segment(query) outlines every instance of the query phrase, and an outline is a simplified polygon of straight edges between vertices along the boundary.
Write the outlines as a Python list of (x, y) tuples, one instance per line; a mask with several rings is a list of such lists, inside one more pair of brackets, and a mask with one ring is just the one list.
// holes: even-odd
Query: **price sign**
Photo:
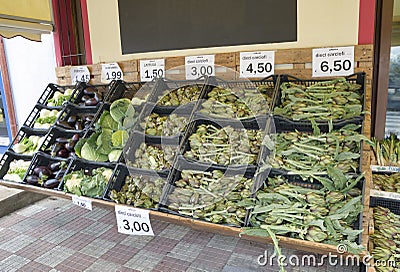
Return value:
[(87, 198), (74, 195), (72, 197), (72, 203), (76, 205), (89, 210), (92, 210), (92, 202), (91, 200)]
[(373, 189), (371, 189), (370, 192), (370, 196), (386, 198), (397, 200), (400, 200), (400, 194), (395, 192), (391, 192), (381, 191)]
[(163, 59), (156, 59), (152, 60), (141, 60), (140, 63), (140, 77), (142, 82), (146, 82), (151, 81), (155, 78), (163, 78), (165, 73), (165, 60)]
[(264, 51), (260, 52), (240, 52), (240, 77), (253, 78), (266, 77), (270, 75), (274, 74), (274, 51)]
[(346, 76), (354, 73), (354, 46), (348, 47), (325, 48), (313, 49), (312, 54), (312, 66), (313, 72), (312, 77)]
[(215, 57), (214, 55), (204, 55), (200, 56), (189, 56), (185, 57), (185, 64), (186, 80), (193, 80), (198, 78), (202, 76), (214, 76), (215, 74), (215, 69), (214, 65)]
[(75, 67), (70, 68), (70, 72), (72, 84), (75, 84), (79, 82), (89, 82), (90, 80), (90, 73), (87, 67), (85, 66), (79, 66)]
[(109, 83), (113, 80), (123, 80), (123, 73), (121, 69), (117, 63), (110, 63), (106, 64), (101, 64), (102, 68), (101, 73), (101, 82), (104, 83)]
[(390, 173), (400, 172), (400, 167), (392, 166), (383, 166), (375, 165), (371, 165), (370, 167), (373, 172), (377, 172)]
[(134, 235), (147, 235), (154, 236), (150, 221), (149, 215), (149, 211), (147, 210), (138, 209), (130, 207), (118, 205), (115, 205), (115, 211), (117, 223), (118, 232), (125, 234)]

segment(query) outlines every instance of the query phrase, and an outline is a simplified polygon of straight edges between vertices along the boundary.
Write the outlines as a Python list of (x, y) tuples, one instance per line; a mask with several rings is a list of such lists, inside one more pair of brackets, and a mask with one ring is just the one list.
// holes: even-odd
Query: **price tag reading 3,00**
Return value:
[(202, 56), (189, 56), (185, 57), (185, 64), (186, 80), (193, 80), (203, 76), (214, 76), (215, 74), (215, 69), (214, 64), (215, 56), (213, 55), (204, 55)]
[(313, 49), (312, 53), (313, 55), (312, 59), (312, 63), (313, 77), (321, 77), (342, 76), (346, 76), (354, 73), (354, 45), (349, 47), (325, 48)]
[(163, 78), (165, 73), (165, 60), (163, 59), (156, 59), (152, 60), (141, 60), (140, 63), (140, 77), (142, 82), (147, 82), (151, 81), (156, 78)]
[(115, 205), (115, 213), (116, 215), (118, 232), (125, 234), (134, 235), (145, 235), (154, 236), (150, 221), (149, 215), (149, 211), (147, 210), (138, 209), (119, 205)]
[(102, 67), (101, 74), (101, 82), (106, 84), (111, 82), (113, 80), (123, 80), (123, 73), (121, 69), (117, 63), (109, 63), (107, 64), (102, 64), (101, 67)]
[(264, 51), (260, 52), (240, 52), (240, 77), (253, 78), (266, 77), (274, 73), (274, 51)]

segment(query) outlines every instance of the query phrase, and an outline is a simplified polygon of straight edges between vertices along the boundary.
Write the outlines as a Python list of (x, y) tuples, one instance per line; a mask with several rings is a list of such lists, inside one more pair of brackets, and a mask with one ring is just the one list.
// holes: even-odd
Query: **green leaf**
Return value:
[(317, 136), (321, 134), (320, 130), (318, 126), (318, 125), (314, 119), (309, 120), (311, 121), (312, 129), (313, 127), (313, 135), (316, 135)]
[(114, 131), (118, 130), (118, 122), (115, 121), (110, 114), (110, 112), (108, 111), (104, 111), (101, 116), (98, 123), (101, 128), (104, 129), (110, 129)]
[(346, 161), (352, 159), (356, 159), (360, 157), (360, 154), (355, 153), (351, 152), (343, 152), (339, 154), (338, 154), (335, 159), (338, 161)]
[(347, 179), (343, 172), (337, 168), (329, 167), (327, 169), (328, 176), (332, 179), (334, 183), (334, 187), (335, 187), (339, 190), (343, 189), (346, 185)]
[(76, 144), (74, 148), (75, 152), (75, 154), (79, 157), (81, 157), (81, 152), (82, 146), (86, 143), (87, 139), (81, 138)]
[(130, 102), (130, 100), (126, 98), (122, 98), (115, 101), (111, 104), (110, 109), (110, 113), (112, 118), (117, 122), (122, 124), (122, 123), (124, 119), (127, 115), (128, 109), (129, 107), (129, 113), (128, 113), (131, 117), (134, 115), (135, 111), (133, 107)]
[(122, 152), (122, 150), (120, 149), (115, 149), (117, 150), (113, 150), (108, 154), (108, 158), (110, 162), (113, 162), (118, 161), (119, 158)]
[(124, 130), (118, 130), (112, 134), (112, 145), (115, 147), (123, 147), (127, 141), (129, 136), (127, 132)]
[(100, 152), (97, 151), (97, 145), (96, 145), (89, 141), (88, 141), (82, 146), (81, 153), (82, 158), (86, 159), (87, 160), (104, 162), (108, 160), (108, 156), (100, 153)]

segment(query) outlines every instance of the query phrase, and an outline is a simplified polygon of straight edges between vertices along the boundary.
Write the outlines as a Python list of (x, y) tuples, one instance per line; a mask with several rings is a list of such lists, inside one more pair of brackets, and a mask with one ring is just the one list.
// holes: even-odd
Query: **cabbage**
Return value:
[(108, 158), (110, 162), (113, 162), (118, 161), (119, 158), (122, 152), (122, 150), (118, 149), (114, 150), (113, 150), (108, 154)]
[(121, 98), (123, 99), (119, 99), (113, 102), (110, 107), (110, 113), (113, 119), (117, 122), (121, 124), (122, 124), (123, 121), (127, 114), (128, 110), (128, 108), (130, 112), (134, 111), (133, 112), (133, 114), (131, 113), (129, 114), (131, 115), (135, 114), (134, 113), (135, 111), (133, 107), (130, 102), (130, 100), (126, 98)]
[(125, 130), (118, 130), (112, 134), (112, 139), (111, 137), (112, 143), (112, 145), (115, 147), (120, 147), (122, 148), (125, 144), (128, 139), (129, 135), (128, 134)]

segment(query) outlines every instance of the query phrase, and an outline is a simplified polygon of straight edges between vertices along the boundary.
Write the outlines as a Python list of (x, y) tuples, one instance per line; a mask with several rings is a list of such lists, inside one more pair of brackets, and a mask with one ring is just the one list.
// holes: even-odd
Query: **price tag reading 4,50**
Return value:
[(346, 76), (354, 73), (354, 46), (348, 47), (325, 48), (313, 49), (312, 54), (312, 61), (313, 77), (321, 77), (342, 76)]
[(147, 82), (151, 81), (155, 78), (163, 78), (165, 73), (165, 60), (163, 59), (156, 59), (152, 60), (141, 60), (140, 63), (140, 77), (142, 82)]
[(266, 77), (270, 75), (274, 74), (274, 51), (264, 51), (260, 52), (240, 52), (240, 77), (253, 78)]
[(106, 84), (111, 82), (113, 80), (123, 80), (123, 73), (121, 69), (117, 63), (109, 63), (107, 64), (102, 64), (101, 78), (101, 82)]
[(204, 55), (200, 56), (189, 56), (185, 57), (185, 68), (186, 80), (193, 80), (198, 78), (202, 76), (214, 76), (215, 74), (215, 69), (214, 65), (215, 57), (214, 55)]
[(90, 80), (90, 73), (87, 67), (85, 66), (79, 66), (75, 67), (70, 68), (70, 72), (72, 84), (75, 84), (79, 82), (89, 82)]
[(80, 207), (90, 210), (92, 210), (92, 202), (91, 200), (87, 198), (74, 195), (73, 194), (72, 199), (73, 204), (74, 204)]
[(115, 211), (117, 223), (118, 232), (125, 234), (134, 235), (145, 235), (154, 236), (150, 221), (149, 215), (149, 211), (120, 205), (115, 205)]

